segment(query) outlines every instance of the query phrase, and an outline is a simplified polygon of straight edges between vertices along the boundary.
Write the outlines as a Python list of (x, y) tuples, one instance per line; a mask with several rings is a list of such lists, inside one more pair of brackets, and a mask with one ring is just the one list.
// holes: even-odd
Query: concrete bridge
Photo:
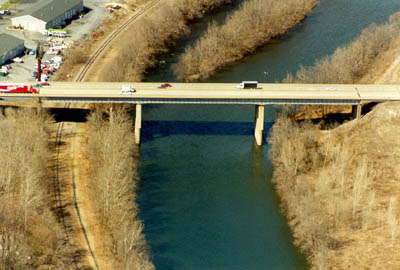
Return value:
[[(237, 89), (236, 84), (230, 83), (171, 83), (172, 87), (159, 89), (160, 83), (84, 83), (62, 82), (51, 82), (50, 86), (40, 87), (40, 94), (22, 94), (4, 93), (0, 94), (0, 102), (10, 102), (23, 106), (24, 102), (37, 99), (43, 107), (55, 107), (59, 104), (69, 103), (73, 104), (102, 103), (130, 103), (136, 105), (135, 133), (136, 143), (140, 144), (140, 136), (142, 108), (142, 104), (248, 104), (255, 105), (255, 124), (254, 135), (257, 145), (262, 145), (262, 134), (264, 126), (264, 105), (274, 104), (278, 105), (289, 104), (312, 105), (353, 105), (353, 110), (357, 117), (360, 117), (362, 104), (368, 102), (400, 101), (400, 85), (344, 85), (322, 84), (258, 84), (258, 89)], [(120, 94), (123, 85), (130, 85), (137, 91), (129, 95)]]

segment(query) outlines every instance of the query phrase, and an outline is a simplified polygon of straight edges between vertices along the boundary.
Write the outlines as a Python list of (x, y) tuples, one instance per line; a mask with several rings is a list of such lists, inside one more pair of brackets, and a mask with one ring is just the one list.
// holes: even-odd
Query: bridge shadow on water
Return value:
[[(252, 136), (254, 133), (254, 122), (239, 122), (205, 121), (142, 121), (141, 138), (141, 142), (148, 142), (160, 138), (167, 137), (173, 135), (202, 135), (225, 136)], [(264, 125), (264, 131), (263, 133), (264, 137), (268, 134), (269, 130), (272, 126), (274, 122), (266, 122)]]

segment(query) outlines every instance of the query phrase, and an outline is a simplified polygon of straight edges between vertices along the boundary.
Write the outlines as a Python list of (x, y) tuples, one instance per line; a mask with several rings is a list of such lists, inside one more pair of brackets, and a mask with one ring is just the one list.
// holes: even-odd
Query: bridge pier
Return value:
[(42, 116), (43, 109), (42, 105), (42, 101), (40, 97), (38, 99), (37, 97), (36, 104), (36, 108), (37, 112), (40, 117)]
[(255, 124), (254, 133), (255, 141), (258, 146), (262, 146), (264, 124), (264, 105), (255, 105)]
[(352, 113), (353, 119), (360, 119), (362, 110), (362, 104), (357, 104), (359, 105), (352, 105)]
[(135, 136), (135, 142), (138, 146), (140, 143), (141, 125), (142, 115), (142, 104), (136, 104), (136, 108), (135, 123), (134, 138)]

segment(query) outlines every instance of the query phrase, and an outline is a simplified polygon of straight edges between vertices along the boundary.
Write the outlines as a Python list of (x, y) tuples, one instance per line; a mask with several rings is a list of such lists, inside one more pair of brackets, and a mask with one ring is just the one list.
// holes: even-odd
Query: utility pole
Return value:
[(37, 44), (36, 53), (36, 57), (38, 66), (37, 73), (37, 81), (40, 82), (41, 82), (41, 62), (43, 55), (41, 43), (40, 42)]

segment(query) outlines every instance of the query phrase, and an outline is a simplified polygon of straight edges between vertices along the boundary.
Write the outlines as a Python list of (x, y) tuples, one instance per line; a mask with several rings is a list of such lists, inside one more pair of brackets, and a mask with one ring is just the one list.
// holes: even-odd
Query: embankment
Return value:
[(250, 0), (244, 2), (239, 10), (233, 13), (222, 26), (214, 25), (210, 25), (206, 32), (193, 46), (186, 49), (184, 54), (180, 57), (179, 61), (174, 68), (180, 80), (190, 81), (204, 79), (208, 77), (229, 64), (239, 60), (246, 55), (251, 53), (260, 46), (267, 43), (273, 38), (283, 34), (302, 21), (317, 3), (317, 0), (286, 0), (282, 1), (264, 0)]
[(137, 153), (132, 130), (133, 124), (126, 110), (119, 108), (115, 109), (107, 118), (109, 110), (97, 108), (91, 114), (88, 119), (88, 132), (86, 132), (86, 158), (89, 164), (88, 190), (100, 231), (103, 248), (102, 254), (106, 254), (111, 269), (137, 269), (144, 270), (155, 269), (150, 261), (149, 254), (142, 230), (143, 226), (138, 217), (138, 207), (135, 200), (136, 196), (138, 178), (134, 158)]
[[(396, 134), (400, 126), (400, 103), (387, 103), (379, 105), (362, 119), (349, 122), (335, 128), (329, 128), (307, 122), (298, 123), (283, 116), (279, 117), (273, 127), (269, 139), (271, 145), (270, 156), (274, 166), (273, 180), (282, 200), (282, 207), (287, 216), (295, 238), (295, 242), (307, 256), (313, 269), (400, 269), (400, 264), (393, 254), (397, 254), (400, 250), (399, 233), (400, 210), (398, 204), (400, 197), (400, 172), (398, 168), (400, 144)], [(286, 82), (319, 83), (373, 83), (392, 63), (388, 58), (394, 60), (399, 52), (398, 45), (400, 40), (399, 21), (399, 14), (392, 16), (389, 23), (381, 26), (372, 26), (365, 30), (358, 39), (348, 46), (337, 49), (333, 55), (322, 60), (311, 68), (301, 68), (296, 77), (288, 76)]]
[(80, 265), (78, 248), (67, 241), (65, 227), (68, 223), (61, 222), (60, 214), (64, 206), (55, 195), (57, 188), (54, 184), (55, 171), (52, 166), (52, 146), (49, 142), (51, 137), (50, 132), (53, 121), (47, 114), (38, 114), (36, 110), (24, 109), (17, 110), (8, 108), (0, 114), (0, 161), (2, 165), (0, 169), (0, 269), (76, 269)]
[(207, 0), (199, 1), (177, 0), (172, 2), (166, 1), (160, 2), (157, 9), (151, 12), (135, 24), (135, 27), (127, 31), (126, 35), (121, 39), (118, 46), (118, 50), (102, 71), (99, 77), (104, 81), (140, 81), (148, 68), (152, 67), (157, 63), (156, 56), (167, 52), (172, 45), (183, 35), (189, 31), (187, 24), (192, 20), (200, 18), (206, 13), (211, 11), (226, 4), (230, 4), (233, 0)]

